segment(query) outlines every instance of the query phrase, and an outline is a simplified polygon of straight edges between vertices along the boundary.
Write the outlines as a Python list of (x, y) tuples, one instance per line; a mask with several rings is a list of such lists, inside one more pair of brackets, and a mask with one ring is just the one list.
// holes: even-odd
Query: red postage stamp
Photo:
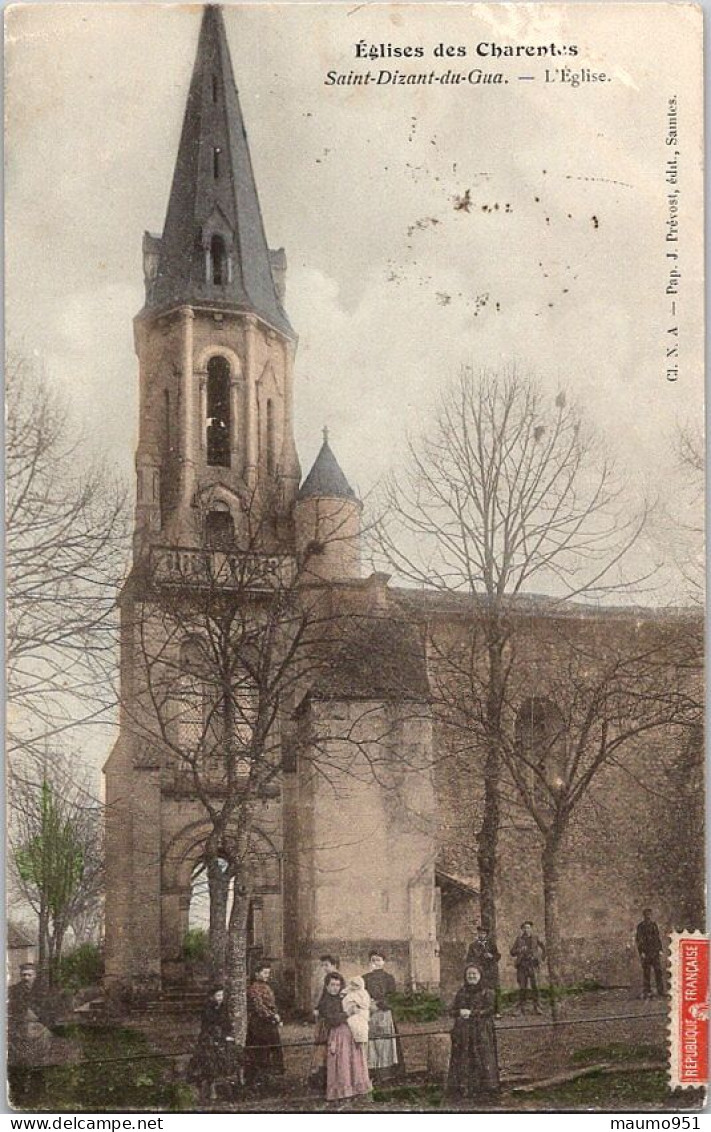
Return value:
[(709, 1073), (709, 939), (698, 932), (688, 933), (672, 933), (671, 959), (670, 1086), (685, 1088), (702, 1086), (708, 1082)]

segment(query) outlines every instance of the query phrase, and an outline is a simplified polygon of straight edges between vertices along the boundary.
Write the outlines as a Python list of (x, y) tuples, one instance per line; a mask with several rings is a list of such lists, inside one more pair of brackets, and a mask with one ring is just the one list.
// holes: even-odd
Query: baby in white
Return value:
[(342, 1001), (342, 1007), (347, 1016), (347, 1022), (356, 1043), (367, 1043), (369, 1036), (369, 1021), (371, 998), (365, 987), (362, 977), (357, 976), (350, 979), (346, 985)]

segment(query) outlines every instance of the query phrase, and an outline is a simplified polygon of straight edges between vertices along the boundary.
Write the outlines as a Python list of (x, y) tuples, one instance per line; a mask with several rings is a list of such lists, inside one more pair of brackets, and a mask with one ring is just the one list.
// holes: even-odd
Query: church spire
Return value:
[(163, 235), (160, 239), (146, 233), (147, 307), (161, 307), (176, 304), (222, 306), (255, 314), (273, 328), (294, 336), (282, 304), (285, 259), (283, 251), (272, 252), (268, 249), (244, 124), (220, 6), (207, 5), (204, 12)]

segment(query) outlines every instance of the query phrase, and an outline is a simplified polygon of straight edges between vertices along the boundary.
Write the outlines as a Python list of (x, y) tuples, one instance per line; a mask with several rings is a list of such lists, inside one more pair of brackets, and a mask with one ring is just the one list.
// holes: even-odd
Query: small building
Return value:
[(38, 946), (33, 940), (29, 930), (9, 920), (7, 931), (8, 978), (11, 985), (19, 980), (20, 967), (24, 964), (37, 962)]

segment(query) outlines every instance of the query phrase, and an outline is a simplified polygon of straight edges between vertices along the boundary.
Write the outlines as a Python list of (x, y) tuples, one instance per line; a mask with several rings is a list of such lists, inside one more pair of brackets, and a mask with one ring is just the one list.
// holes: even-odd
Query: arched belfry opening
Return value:
[[(210, 240), (209, 257), (209, 282), (220, 287), (229, 281), (229, 266), (227, 252), (224, 238), (218, 234), (214, 234)], [(219, 170), (219, 153), (215, 155), (215, 168)]]
[(217, 550), (229, 550), (234, 549), (235, 537), (235, 526), (231, 513), (225, 505), (218, 504), (208, 512), (205, 518), (205, 543), (207, 547)]
[(230, 365), (223, 356), (215, 356), (208, 361), (207, 374), (207, 419), (206, 423), (207, 443), (207, 462), (209, 466), (230, 467), (231, 432), (234, 426), (231, 420), (230, 391), (231, 378)]

